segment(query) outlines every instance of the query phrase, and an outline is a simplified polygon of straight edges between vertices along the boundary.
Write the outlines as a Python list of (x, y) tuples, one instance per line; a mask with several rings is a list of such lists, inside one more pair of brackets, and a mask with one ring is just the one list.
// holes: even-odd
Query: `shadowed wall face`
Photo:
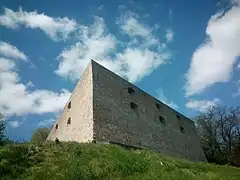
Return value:
[(94, 127), (94, 135), (97, 141), (119, 143), (139, 147), (145, 147), (159, 152), (163, 152), (172, 155), (185, 158), (196, 161), (206, 161), (199, 139), (196, 133), (194, 123), (174, 110), (149, 95), (135, 86), (94, 62), (92, 62), (93, 78), (93, 105)]

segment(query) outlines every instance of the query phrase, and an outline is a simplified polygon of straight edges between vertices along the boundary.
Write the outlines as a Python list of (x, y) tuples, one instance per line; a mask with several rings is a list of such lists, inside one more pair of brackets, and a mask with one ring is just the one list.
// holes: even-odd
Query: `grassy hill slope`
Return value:
[(42, 145), (24, 144), (14, 144), (0, 147), (0, 179), (14, 179), (31, 180), (29, 179), (45, 180), (49, 179), (54, 180), (73, 180), (77, 179), (82, 180), (100, 180), (109, 179), (120, 180), (118, 179), (135, 180), (143, 179), (150, 180), (160, 179), (169, 180), (183, 180), (204, 179), (219, 180), (223, 179), (236, 180), (240, 178), (240, 169), (228, 166), (217, 166), (204, 163), (195, 163), (180, 159), (175, 158), (145, 150), (127, 150), (117, 146), (111, 145), (89, 144), (65, 143), (56, 144), (54, 143), (47, 143)]

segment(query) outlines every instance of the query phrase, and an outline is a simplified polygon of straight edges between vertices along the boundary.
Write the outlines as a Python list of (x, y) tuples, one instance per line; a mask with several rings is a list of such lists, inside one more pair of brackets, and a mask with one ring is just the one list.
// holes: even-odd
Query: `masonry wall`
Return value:
[[(47, 139), (50, 140), (55, 140), (56, 137), (61, 141), (67, 141), (88, 142), (92, 142), (93, 138), (93, 116), (92, 91), (93, 87), (92, 86), (92, 67), (90, 63), (87, 68), (84, 72), (81, 78), (77, 84), (70, 98), (66, 104), (61, 115), (57, 120), (52, 129)], [(70, 101), (71, 103), (71, 108), (67, 108)], [(71, 118), (70, 123), (68, 125), (68, 119)]]
[[(93, 74), (93, 95), (94, 129), (94, 135), (97, 142), (111, 142), (129, 145), (139, 147), (148, 148), (158, 152), (163, 152), (171, 155), (185, 158), (196, 161), (206, 161), (199, 139), (196, 133), (194, 123), (187, 118), (149, 95), (135, 86), (133, 85), (94, 62), (92, 62)], [(134, 102), (138, 107), (134, 109), (131, 108), (131, 102)], [(136, 91), (129, 95), (128, 89), (130, 87)], [(157, 102), (160, 106), (159, 110), (156, 106)], [(159, 119), (160, 116), (164, 118)]]

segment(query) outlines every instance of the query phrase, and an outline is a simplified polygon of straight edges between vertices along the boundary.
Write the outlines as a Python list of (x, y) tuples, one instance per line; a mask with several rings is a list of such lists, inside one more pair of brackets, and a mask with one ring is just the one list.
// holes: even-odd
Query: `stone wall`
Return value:
[[(92, 67), (90, 63), (87, 68), (84, 72), (81, 78), (77, 84), (68, 102), (67, 102), (61, 115), (57, 120), (52, 129), (47, 139), (50, 140), (55, 140), (56, 137), (61, 141), (67, 141), (88, 142), (92, 142), (93, 138), (93, 113), (92, 94), (93, 90), (92, 77)], [(68, 107), (70, 101), (71, 103), (71, 108)], [(72, 122), (68, 122), (69, 118), (71, 118), (70, 121)]]
[[(97, 142), (107, 142), (119, 144), (123, 144), (127, 146), (139, 148), (148, 148), (154, 151), (167, 153), (167, 154), (185, 158), (196, 161), (206, 161), (199, 139), (196, 133), (194, 124), (191, 120), (159, 101), (140, 89), (93, 61), (92, 61), (84, 72), (74, 91), (69, 100), (66, 104), (63, 112), (54, 125), (48, 137), (48, 140), (54, 140), (57, 138), (62, 141), (92, 142), (93, 140)], [(71, 101), (71, 108), (67, 107)], [(67, 123), (69, 118), (71, 118), (71, 122)]]
[(125, 80), (99, 65), (94, 61), (92, 62), (93, 78), (93, 102), (94, 136), (97, 142), (111, 142), (152, 149), (154, 151), (163, 152), (172, 155), (185, 158), (196, 161), (206, 161), (199, 139), (196, 133), (194, 123), (189, 119), (151, 96)]

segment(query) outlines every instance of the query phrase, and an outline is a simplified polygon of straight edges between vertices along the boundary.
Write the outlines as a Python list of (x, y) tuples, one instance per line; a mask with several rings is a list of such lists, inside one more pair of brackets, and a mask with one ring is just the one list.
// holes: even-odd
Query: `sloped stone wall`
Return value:
[(158, 152), (163, 152), (172, 155), (185, 158), (196, 161), (206, 161), (200, 142), (195, 130), (194, 122), (184, 116), (166, 105), (157, 100), (145, 92), (101, 66), (94, 61), (92, 62), (93, 78), (93, 104), (94, 136), (97, 142), (113, 142), (132, 146), (148, 148)]
[[(55, 140), (56, 137), (61, 141), (67, 141), (88, 142), (92, 142), (93, 138), (93, 105), (92, 94), (93, 90), (92, 83), (92, 67), (90, 63), (87, 68), (84, 72), (81, 78), (77, 84), (69, 100), (66, 104), (61, 115), (57, 120), (52, 129), (47, 139), (48, 140)], [(68, 106), (71, 101), (71, 107), (69, 108)], [(70, 124), (67, 123), (70, 117)]]

